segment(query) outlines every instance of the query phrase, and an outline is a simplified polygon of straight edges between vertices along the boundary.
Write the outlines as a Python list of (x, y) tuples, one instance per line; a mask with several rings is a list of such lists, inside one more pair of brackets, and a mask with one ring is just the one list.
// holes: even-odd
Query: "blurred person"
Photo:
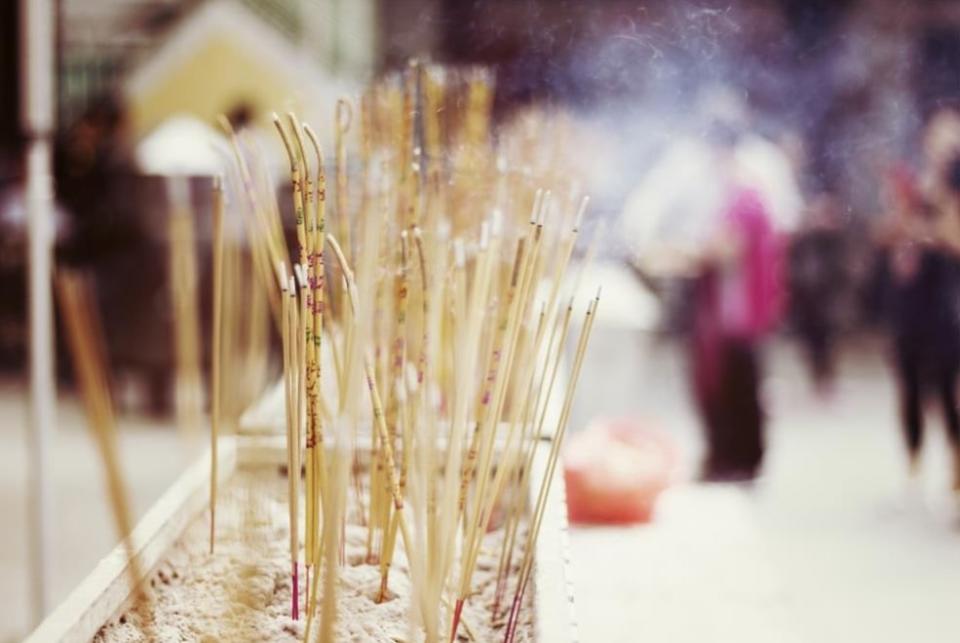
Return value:
[(889, 314), (894, 362), (898, 380), (902, 424), (911, 475), (919, 473), (923, 434), (923, 403), (931, 395), (937, 396), (942, 407), (953, 458), (953, 490), (960, 493), (960, 414), (958, 410), (957, 387), (960, 376), (960, 201), (960, 115), (950, 110), (939, 112), (932, 117), (924, 137), (924, 171), (918, 183), (902, 171), (892, 177), (892, 213), (881, 230), (880, 241), (886, 249), (886, 269), (889, 286)]
[(802, 226), (791, 238), (789, 252), (789, 319), (805, 353), (811, 378), (820, 396), (829, 395), (832, 389), (835, 373), (833, 352), (835, 337), (841, 323), (845, 295), (848, 285), (846, 261), (847, 251), (837, 212), (837, 205), (831, 195), (821, 195), (812, 202)]
[(72, 218), (74, 229), (70, 240), (64, 249), (65, 258), (72, 263), (91, 266), (100, 258), (122, 252), (141, 238), (131, 197), (117, 178), (133, 174), (133, 166), (126, 135), (124, 106), (117, 98), (106, 96), (95, 101), (80, 117), (61, 132), (56, 142), (55, 169), (59, 197)]
[(668, 330), (687, 332), (692, 317), (690, 288), (695, 262), (691, 261), (713, 229), (713, 221), (726, 204), (729, 193), (730, 176), (735, 175), (738, 183), (753, 188), (761, 198), (775, 228), (780, 232), (788, 232), (797, 227), (803, 202), (796, 171), (795, 150), (788, 149), (752, 130), (747, 108), (737, 94), (725, 86), (708, 86), (700, 92), (689, 129), (674, 136), (626, 199), (621, 217), (621, 237), (627, 245), (627, 258), (647, 286), (654, 290), (662, 302)]
[(734, 184), (731, 188), (729, 201), (720, 215), (715, 235), (698, 258), (699, 266), (694, 286), (693, 321), (691, 344), (693, 389), (706, 430), (707, 451), (702, 476), (708, 480), (749, 480), (757, 475), (763, 459), (765, 415), (761, 399), (761, 342), (778, 317), (781, 301), (779, 242), (766, 209), (757, 192)]
[(687, 326), (692, 391), (704, 427), (706, 447), (702, 475), (705, 480), (750, 480), (758, 474), (763, 459), (765, 415), (761, 400), (762, 368), (760, 350), (763, 339), (778, 321), (783, 301), (781, 232), (794, 226), (799, 210), (800, 196), (788, 157), (773, 143), (748, 130), (743, 106), (730, 92), (708, 93), (701, 109), (704, 126), (699, 137), (681, 138), (668, 150), (629, 199), (624, 212), (624, 235), (632, 246), (634, 264), (647, 278), (680, 279), (686, 284)]
[[(731, 177), (756, 191), (764, 203), (775, 229), (789, 232), (798, 226), (803, 204), (792, 151), (750, 129), (748, 109), (732, 90), (722, 87), (709, 87), (702, 91), (694, 117), (694, 128), (674, 136), (625, 201), (621, 224), (623, 236), (631, 246), (631, 261), (658, 272), (682, 272), (689, 264), (678, 250), (694, 249), (700, 246), (712, 228), (710, 224), (728, 197)], [(789, 137), (783, 139), (792, 147)]]
[[(70, 234), (58, 250), (58, 260), (87, 271), (94, 277), (96, 298), (102, 316), (107, 343), (107, 357), (117, 382), (136, 381), (150, 412), (160, 415), (170, 407), (169, 373), (171, 369), (168, 324), (170, 314), (167, 290), (167, 260), (166, 241), (157, 230), (165, 230), (162, 222), (158, 225), (153, 204), (160, 201), (155, 193), (149, 193), (149, 181), (138, 175), (129, 138), (127, 107), (119, 96), (106, 95), (92, 102), (88, 109), (59, 133), (55, 153), (55, 168), (58, 196), (70, 218)], [(127, 396), (117, 395), (121, 404)]]

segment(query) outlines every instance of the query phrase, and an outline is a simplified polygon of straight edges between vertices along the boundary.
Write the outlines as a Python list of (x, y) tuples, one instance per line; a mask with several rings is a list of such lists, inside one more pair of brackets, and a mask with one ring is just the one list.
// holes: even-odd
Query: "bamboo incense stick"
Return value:
[[(572, 231), (560, 250), (560, 257), (554, 272), (551, 276), (551, 289), (547, 307), (548, 315), (552, 315), (559, 295), (564, 275), (576, 244), (584, 215), (589, 204), (589, 196), (584, 196), (575, 215)], [(576, 285), (574, 292), (577, 292)]]
[(224, 249), (224, 231), (223, 227), (226, 199), (222, 177), (216, 175), (213, 182), (213, 296), (211, 367), (211, 396), (210, 491), (210, 523), (209, 544), (210, 554), (214, 553), (216, 529), (217, 487), (218, 477), (218, 443), (221, 419), (222, 401), (222, 369), (223, 329)]
[(171, 177), (167, 179), (170, 210), (168, 223), (169, 241), (169, 276), (171, 307), (173, 313), (176, 423), (185, 445), (197, 436), (201, 422), (202, 408), (199, 345), (199, 317), (197, 309), (197, 273), (192, 215), (190, 204), (190, 186), (187, 177)]
[[(488, 416), (487, 436), (482, 449), (477, 484), (478, 499), (473, 509), (465, 546), (466, 553), (463, 559), (458, 604), (466, 600), (479, 549), (480, 541), (487, 522), (483, 511), (492, 511), (492, 506), (496, 499), (498, 482), (494, 484), (493, 493), (487, 498), (496, 424), (502, 412), (508, 376), (499, 376), (492, 408), (492, 415)], [(542, 212), (536, 213), (532, 230), (532, 250), (526, 258), (515, 265), (507, 300), (512, 304), (508, 325), (510, 330), (507, 338), (504, 369), (505, 374), (513, 372), (513, 358), (520, 326), (518, 322), (526, 305), (532, 272), (536, 267), (542, 239)]]
[[(364, 359), (365, 378), (373, 409), (373, 421), (382, 444), (387, 482), (396, 515), (396, 524), (407, 548), (412, 547), (404, 513), (404, 503), (400, 488), (396, 465), (396, 460), (386, 425), (381, 398), (374, 376), (370, 358), (368, 354)], [(350, 300), (354, 315), (356, 316), (358, 294), (352, 273), (339, 245), (334, 237), (327, 235), (328, 240), (340, 265), (346, 281)]]
[(308, 593), (313, 586), (309, 581), (310, 570), (315, 564), (314, 555), (318, 538), (320, 519), (319, 512), (320, 504), (317, 483), (320, 468), (317, 453), (323, 449), (318, 433), (319, 413), (317, 408), (320, 384), (319, 379), (319, 368), (320, 358), (317, 340), (322, 332), (322, 326), (317, 325), (316, 305), (316, 288), (317, 262), (315, 250), (315, 213), (308, 208), (314, 198), (308, 160), (304, 151), (299, 123), (293, 114), (288, 114), (293, 141), (285, 130), (278, 116), (274, 113), (273, 121), (287, 152), (290, 166), (296, 229), (299, 244), (300, 264), (306, 274), (301, 283), (302, 299), (305, 305), (302, 309), (306, 349), (305, 382), (306, 404), (306, 440), (305, 457), (306, 479), (305, 546), (306, 569)]
[(583, 259), (581, 261), (571, 289), (571, 293), (578, 293), (584, 276), (589, 270), (592, 265), (600, 241), (604, 239), (606, 229), (605, 222), (600, 222), (597, 226), (594, 232)]
[(291, 368), (293, 414), (288, 441), (288, 450), (290, 462), (288, 466), (288, 475), (290, 479), (291, 550), (292, 554), (293, 586), (292, 594), (294, 619), (299, 619), (299, 551), (300, 547), (299, 516), (300, 480), (301, 462), (300, 458), (301, 438), (301, 372), (297, 367), (302, 363), (300, 338), (302, 337), (296, 294), (296, 281), (292, 276), (289, 280), (289, 290), (291, 297), (290, 310)]
[(350, 224), (348, 208), (348, 180), (346, 143), (345, 139), (349, 131), (353, 118), (353, 109), (351, 103), (344, 99), (339, 99), (336, 104), (335, 129), (336, 139), (335, 143), (336, 157), (335, 179), (337, 192), (336, 196), (338, 229), (338, 236), (342, 243), (342, 248), (348, 261), (351, 259), (351, 245)]
[[(335, 163), (336, 213), (338, 224), (338, 231), (345, 247), (346, 257), (351, 257), (350, 224), (348, 206), (348, 191), (349, 179), (347, 168), (346, 136), (352, 123), (353, 111), (350, 102), (342, 98), (337, 101), (335, 111)], [(329, 304), (324, 312), (328, 312), (329, 325), (332, 331), (333, 327), (332, 320), (336, 318), (338, 311), (342, 322), (347, 306), (347, 292), (341, 290), (338, 305), (340, 311), (334, 310), (332, 305), (339, 299), (335, 295), (334, 280), (328, 279), (324, 273), (321, 282), (321, 287), (329, 287)], [(318, 184), (326, 179), (322, 168), (323, 160), (317, 135), (305, 124), (304, 129), (310, 139), (315, 151), (320, 170), (318, 170)], [(330, 341), (330, 346), (337, 383), (341, 381), (342, 366), (336, 341)], [(342, 564), (345, 559), (345, 540), (347, 512), (343, 510), (340, 514), (340, 526), (341, 532), (339, 556)], [(325, 186), (317, 185), (322, 194), (318, 199), (325, 202)], [(321, 238), (325, 233), (325, 220), (319, 231)]]
[[(486, 227), (482, 227), (480, 245), (482, 250), (477, 269), (479, 285), (475, 285), (472, 294), (471, 311), (467, 325), (466, 346), (475, 347), (481, 330), (482, 310), (485, 304), (492, 273), (494, 251), (498, 248), (499, 240), (496, 234), (491, 239), (487, 236)], [(468, 380), (468, 373), (472, 372), (477, 361), (476, 351), (468, 351), (469, 359), (464, 362), (464, 369), (458, 376), (458, 389), (456, 393), (457, 408), (454, 415), (446, 468), (448, 472), (460, 471), (462, 457), (460, 444), (464, 437), (467, 415), (467, 407), (470, 397), (462, 388)], [(459, 515), (464, 515), (462, 502), (457, 501), (457, 509), (453, 509), (450, 505), (452, 493), (458, 498), (462, 495), (451, 488), (451, 482), (457, 477), (447, 474), (448, 479), (445, 497), (445, 522), (443, 533), (451, 534), (451, 528), (457, 524)], [(454, 610), (451, 627), (451, 639), (454, 638), (462, 615), (463, 599), (458, 597)], [(442, 564), (444, 569), (449, 569), (453, 554), (453, 541), (445, 547), (445, 558)]]
[[(520, 519), (521, 509), (525, 500), (524, 491), (531, 471), (536, 449), (543, 437), (543, 427), (547, 411), (563, 357), (563, 353), (573, 309), (573, 300), (571, 299), (562, 316), (558, 316), (552, 330), (547, 346), (542, 369), (532, 407), (535, 418), (539, 418), (536, 429), (528, 443), (527, 450), (518, 475), (517, 487), (519, 492), (512, 510), (508, 516), (506, 534), (498, 568), (498, 587), (495, 602), (498, 606), (505, 588), (506, 575), (511, 566), (515, 540)], [(540, 410), (541, 397), (544, 409)]]
[[(375, 427), (384, 446), (384, 453), (387, 463), (386, 469), (389, 481), (390, 494), (397, 510), (401, 510), (403, 506), (403, 500), (399, 490), (399, 481), (396, 473), (395, 460), (392, 447), (389, 440), (382, 405), (382, 401), (373, 372), (372, 361), (368, 354), (364, 359), (364, 366), (366, 383), (370, 393), (373, 410)], [(344, 256), (341, 248), (335, 238), (328, 234), (327, 239), (333, 249), (347, 283), (349, 297), (355, 317), (358, 297), (356, 285), (352, 274)]]
[(335, 627), (337, 618), (337, 586), (339, 569), (338, 556), (340, 548), (337, 542), (341, 534), (341, 516), (345, 511), (346, 487), (348, 474), (348, 464), (351, 459), (341, 439), (334, 447), (333, 470), (328, 478), (333, 484), (327, 496), (328, 501), (325, 507), (329, 512), (324, 521), (324, 539), (325, 543), (323, 604), (321, 614), (321, 628), (320, 640), (324, 643), (335, 643), (336, 639)]
[(546, 469), (540, 488), (530, 527), (528, 533), (524, 556), (517, 580), (517, 586), (505, 637), (507, 643), (513, 641), (516, 633), (516, 627), (522, 598), (528, 584), (533, 561), (533, 546), (537, 539), (542, 522), (545, 508), (546, 498), (549, 493), (568, 421), (573, 399), (590, 335), (596, 315), (596, 311), (600, 298), (599, 290), (588, 307), (578, 343), (569, 383), (555, 435), (552, 441)]
[(282, 261), (289, 264), (285, 244), (275, 236), (276, 227), (269, 224), (248, 164), (241, 147), (238, 135), (226, 117), (221, 114), (217, 121), (230, 140), (238, 175), (243, 186), (251, 212), (251, 216), (248, 226), (248, 236), (251, 240), (261, 282), (267, 293), (271, 311), (276, 328), (280, 330), (280, 300), (274, 287), (273, 267)]
[[(307, 268), (311, 302), (308, 313), (313, 315), (313, 333), (311, 337), (314, 353), (314, 386), (308, 390), (312, 399), (314, 436), (313, 485), (319, 489), (314, 492), (315, 529), (319, 528), (322, 500), (327, 484), (326, 450), (324, 444), (323, 424), (319, 414), (322, 396), (322, 342), (324, 330), (325, 273), (324, 252), (326, 212), (326, 178), (323, 157), (317, 136), (308, 124), (299, 125), (292, 112), (288, 117), (304, 163), (304, 171), (307, 177), (306, 202), (305, 210), (311, 214), (312, 228), (311, 251), (308, 256)], [(303, 148), (301, 128), (311, 142), (316, 162), (316, 194), (312, 192), (309, 170)], [(311, 212), (310, 203), (314, 206)]]
[[(393, 354), (390, 377), (396, 384), (395, 388), (398, 410), (395, 414), (401, 422), (407, 411), (403, 378), (406, 366), (407, 298), (407, 273), (408, 253), (407, 230), (402, 230), (400, 237), (400, 266), (395, 279), (396, 301), (395, 337), (392, 350)], [(381, 584), (378, 602), (382, 602), (386, 596), (388, 580), (398, 525), (399, 513), (394, 513), (385, 536), (380, 556)], [(404, 495), (409, 464), (409, 424), (404, 422), (401, 440), (403, 446), (398, 485), (400, 497)], [(392, 449), (396, 444), (396, 423), (393, 431), (388, 431)]]
[[(299, 396), (298, 411), (298, 431), (304, 428), (307, 440), (310, 421), (308, 383), (311, 368), (310, 355), (310, 333), (313, 317), (309, 310), (308, 296), (309, 288), (306, 272), (300, 264), (295, 264), (295, 274), (301, 295), (299, 312), (298, 339), (299, 348), (298, 363), (299, 378), (297, 387)], [(302, 444), (304, 448), (305, 494), (305, 523), (304, 532), (306, 605), (308, 605), (308, 631), (317, 598), (312, 593), (316, 587), (316, 579), (311, 583), (310, 572), (316, 559), (316, 545), (318, 541), (316, 531), (316, 511), (319, 506), (313, 502), (317, 489), (313, 486), (314, 472), (312, 464), (313, 451), (305, 440)], [(301, 445), (298, 435), (298, 450)]]
[[(504, 461), (498, 467), (493, 491), (486, 509), (486, 518), (482, 520), (483, 530), (487, 530), (493, 514), (494, 505), (502, 492), (508, 476), (519, 478), (521, 465), (517, 464), (523, 454), (524, 441), (527, 436), (527, 427), (531, 424), (534, 408), (534, 389), (537, 379), (537, 356), (546, 326), (546, 311), (544, 307), (541, 311), (534, 338), (527, 356), (527, 367), (524, 376), (528, 381), (522, 412), (513, 418), (506, 441)], [(505, 533), (502, 541), (494, 599), (491, 610), (491, 622), (497, 622), (505, 578), (505, 564), (509, 564), (505, 554), (506, 550), (512, 547), (511, 539), (515, 536), (515, 527), (522, 505), (519, 501), (523, 496), (523, 490), (518, 482), (516, 493), (517, 501), (512, 505), (513, 513), (508, 515), (504, 525)], [(521, 429), (519, 437), (514, 447), (513, 440), (519, 422)]]
[(90, 289), (81, 276), (62, 269), (56, 277), (56, 288), (65, 323), (67, 339), (88, 422), (100, 456), (109, 499), (118, 535), (127, 553), (130, 588), (136, 606), (145, 617), (144, 628), (149, 639), (153, 637), (153, 609), (152, 598), (144, 586), (145, 577), (131, 538), (133, 523), (117, 445), (115, 423), (107, 378), (102, 330), (96, 315)]
[(287, 451), (289, 531), (291, 564), (291, 617), (296, 621), (299, 617), (299, 577), (298, 565), (299, 543), (298, 523), (299, 503), (299, 431), (296, 423), (298, 419), (297, 400), (298, 382), (294, 366), (297, 362), (297, 334), (298, 328), (297, 317), (296, 282), (292, 277), (288, 278), (285, 267), (280, 266), (277, 271), (283, 298), (282, 310), (284, 326), (281, 339), (283, 351), (283, 379), (284, 383)]
[[(525, 357), (524, 365), (521, 369), (521, 379), (527, 381), (524, 409), (521, 415), (514, 417), (510, 424), (501, 458), (492, 485), (492, 489), (485, 501), (478, 522), (480, 534), (486, 533), (489, 528), (495, 507), (498, 502), (508, 475), (513, 473), (523, 448), (523, 435), (516, 432), (518, 423), (524, 427), (528, 425), (532, 407), (533, 391), (536, 379), (535, 357), (545, 329), (546, 314), (544, 307), (539, 316), (533, 340)], [(475, 566), (480, 552), (481, 539), (477, 538), (472, 555), (468, 560), (468, 564)], [(497, 607), (499, 598), (495, 595), (491, 618), (492, 622), (496, 620)]]

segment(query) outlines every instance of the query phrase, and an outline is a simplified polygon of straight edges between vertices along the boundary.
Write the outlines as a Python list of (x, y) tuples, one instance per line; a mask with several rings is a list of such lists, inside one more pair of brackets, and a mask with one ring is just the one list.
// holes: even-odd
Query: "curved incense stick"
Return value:
[[(321, 507), (327, 487), (326, 456), (323, 428), (319, 413), (322, 390), (322, 348), (324, 313), (324, 281), (325, 277), (324, 252), (325, 205), (326, 198), (324, 161), (318, 140), (310, 126), (303, 123), (302, 128), (313, 148), (317, 166), (316, 183), (316, 194), (313, 193), (312, 181), (309, 177), (309, 166), (304, 166), (308, 179), (306, 190), (306, 214), (311, 217), (309, 251), (306, 263), (311, 304), (307, 315), (312, 315), (312, 334), (309, 340), (314, 354), (312, 365), (313, 374), (312, 385), (308, 386), (308, 419), (313, 432), (308, 434), (313, 450), (313, 459), (308, 465), (312, 470), (314, 528), (315, 532), (320, 529)], [(306, 160), (300, 132), (301, 127), (291, 113), (289, 117), (301, 153)], [(319, 538), (319, 534), (314, 537), (314, 548)]]
[[(309, 167), (295, 115), (288, 114), (292, 132), (292, 140), (285, 130), (279, 116), (273, 114), (273, 122), (280, 135), (289, 158), (296, 228), (299, 246), (300, 264), (307, 273), (306, 284), (301, 283), (303, 304), (301, 310), (305, 339), (305, 377), (306, 425), (305, 460), (306, 476), (305, 543), (305, 556), (308, 592), (312, 586), (309, 582), (310, 569), (315, 565), (314, 555), (319, 529), (319, 498), (316, 486), (317, 468), (317, 426), (318, 422), (317, 395), (319, 387), (318, 376), (319, 357), (314, 339), (322, 330), (316, 327), (316, 318), (313, 312), (313, 304), (314, 250), (313, 218), (308, 222), (307, 198), (312, 202), (312, 180), (309, 176)], [(304, 184), (307, 185), (309, 197), (304, 196)]]
[(266, 290), (274, 323), (277, 329), (281, 329), (280, 312), (280, 301), (274, 286), (273, 267), (286, 259), (286, 246), (275, 235), (276, 226), (272, 227), (267, 220), (267, 215), (253, 179), (249, 165), (245, 157), (237, 134), (227, 118), (222, 114), (217, 118), (218, 122), (230, 140), (237, 171), (244, 189), (253, 216), (248, 221), (248, 231), (258, 272), (262, 285)]

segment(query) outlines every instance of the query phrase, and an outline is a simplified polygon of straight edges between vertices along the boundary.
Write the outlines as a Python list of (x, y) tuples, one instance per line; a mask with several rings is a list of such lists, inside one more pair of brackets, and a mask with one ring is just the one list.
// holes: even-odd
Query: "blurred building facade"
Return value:
[(220, 114), (233, 115), (235, 120), (256, 119), (268, 126), (271, 111), (292, 109), (301, 114), (316, 112), (318, 105), (332, 105), (350, 86), (325, 68), (320, 60), (306, 52), (293, 41), (240, 3), (224, 0), (216, 0), (197, 8), (173, 27), (151, 54), (129, 69), (122, 80), (121, 91), (128, 113), (131, 140), (138, 141), (175, 115), (188, 115), (213, 125)]
[[(269, 84), (269, 80), (258, 74), (254, 57), (258, 48), (278, 42), (300, 55), (296, 62), (286, 61), (288, 65), (300, 63), (322, 69), (333, 75), (368, 75), (375, 64), (377, 47), (375, 36), (376, 4), (371, 0), (111, 0), (93, 3), (80, 0), (62, 0), (60, 13), (61, 69), (60, 88), (61, 122), (68, 122), (80, 115), (103, 94), (114, 90), (132, 70), (142, 68), (170, 47), (170, 40), (179, 36), (193, 24), (201, 23), (192, 32), (209, 31), (212, 16), (223, 18), (223, 27), (236, 26), (241, 31), (228, 43), (223, 35), (207, 37), (206, 49), (199, 51), (197, 75), (203, 75), (208, 83), (223, 84), (218, 75), (231, 73), (231, 69), (210, 69), (214, 58), (235, 55), (236, 42), (245, 38), (251, 50), (247, 60), (229, 60), (240, 67), (234, 74), (248, 72)], [(201, 102), (206, 99), (204, 92), (188, 91), (195, 88), (182, 87)], [(243, 70), (243, 62), (252, 65), (252, 70)]]
[[(538, 102), (568, 106), (588, 125), (594, 148), (605, 150), (590, 161), (608, 175), (603, 194), (594, 194), (598, 209), (616, 210), (677, 132), (694, 135), (697, 93), (713, 84), (726, 84), (747, 99), (754, 115), (753, 127), (777, 142), (796, 144), (798, 169), (808, 197), (827, 192), (846, 220), (867, 220), (881, 209), (879, 180), (890, 165), (916, 160), (921, 123), (936, 106), (960, 102), (960, 5), (946, 0), (911, 3), (888, 0), (646, 0), (159, 0), (58, 0), (58, 192), (69, 211), (121, 231), (139, 211), (120, 196), (123, 209), (106, 215), (102, 190), (120, 184), (109, 176), (133, 171), (131, 148), (170, 119), (186, 114), (211, 126), (217, 113), (242, 114), (262, 122), (269, 112), (332, 102), (346, 87), (382, 70), (400, 67), (411, 57), (459, 65), (484, 64), (497, 68), (497, 117), (507, 118), (518, 108)], [(0, 194), (22, 178), (18, 90), (19, 64), (19, 2), (0, 3), (0, 133)], [(0, 265), (12, 284), (21, 282), (17, 235), (4, 228), (4, 256), (17, 259)], [(330, 113), (307, 117), (328, 124)]]

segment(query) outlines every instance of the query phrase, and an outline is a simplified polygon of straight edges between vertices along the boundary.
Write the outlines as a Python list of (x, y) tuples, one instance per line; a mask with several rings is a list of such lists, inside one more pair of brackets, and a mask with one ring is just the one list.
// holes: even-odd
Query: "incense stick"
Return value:
[(349, 131), (353, 118), (353, 108), (349, 101), (340, 98), (336, 103), (335, 127), (336, 140), (335, 144), (336, 156), (336, 174), (335, 178), (336, 188), (337, 217), (339, 222), (338, 233), (346, 257), (349, 261), (351, 257), (351, 242), (350, 225), (348, 209), (348, 180), (346, 143), (345, 138)]
[(600, 298), (599, 290), (588, 307), (578, 343), (569, 383), (555, 436), (552, 442), (545, 472), (541, 485), (527, 538), (524, 557), (517, 580), (517, 586), (505, 637), (505, 641), (510, 642), (514, 639), (521, 602), (529, 580), (533, 561), (533, 546), (537, 539), (543, 518), (546, 500), (555, 474), (555, 470), (566, 429), (576, 387)]
[(282, 262), (289, 264), (286, 247), (282, 240), (277, 238), (276, 233), (278, 226), (269, 222), (263, 204), (264, 199), (258, 193), (251, 171), (241, 147), (239, 137), (226, 117), (220, 114), (218, 122), (230, 140), (237, 172), (244, 189), (251, 212), (248, 222), (248, 236), (250, 240), (261, 283), (267, 294), (276, 329), (281, 329), (280, 312), (280, 299), (274, 286), (273, 267)]
[(196, 437), (201, 423), (202, 405), (199, 346), (199, 323), (197, 307), (197, 271), (189, 183), (187, 177), (169, 177), (167, 181), (170, 210), (168, 223), (169, 241), (169, 279), (171, 306), (173, 313), (176, 423), (185, 445)]
[[(525, 500), (524, 490), (531, 472), (536, 449), (543, 437), (543, 429), (547, 411), (563, 357), (563, 353), (573, 309), (572, 298), (562, 316), (558, 316), (554, 324), (547, 346), (536, 394), (532, 407), (534, 419), (538, 418), (536, 429), (529, 440), (526, 452), (518, 474), (517, 487), (519, 492), (511, 512), (508, 517), (506, 528), (507, 532), (501, 552), (498, 570), (497, 592), (495, 598), (495, 605), (499, 606), (505, 586), (507, 572), (511, 567), (515, 540), (520, 520), (520, 512)], [(544, 405), (540, 411), (541, 398)], [(544, 383), (546, 387), (544, 396)]]
[[(320, 359), (319, 338), (322, 333), (322, 316), (318, 325), (317, 296), (316, 212), (309, 207), (314, 201), (313, 184), (298, 122), (293, 114), (288, 114), (292, 142), (278, 116), (274, 113), (273, 122), (280, 135), (289, 158), (296, 229), (299, 244), (300, 264), (306, 275), (301, 275), (301, 286), (304, 305), (301, 310), (306, 344), (305, 384), (306, 402), (306, 439), (305, 458), (306, 480), (305, 545), (308, 603), (312, 601), (309, 592), (313, 586), (309, 581), (310, 569), (318, 562), (314, 559), (320, 524), (320, 500), (317, 483), (323, 469), (317, 455), (324, 450), (319, 425), (318, 399), (320, 387), (319, 370)], [(322, 174), (322, 162), (317, 170)]]
[[(300, 260), (293, 266), (301, 299), (288, 279), (282, 319), (289, 469), (301, 414), (305, 420), (307, 611), (308, 638), (317, 615), (321, 639), (335, 636), (338, 559), (342, 565), (347, 497), (352, 494), (364, 517), (369, 561), (380, 568), (379, 600), (387, 597), (398, 535), (406, 553), (411, 584), (411, 636), (437, 642), (443, 633), (455, 638), (472, 586), (484, 538), (499, 505), (507, 508), (497, 574), (494, 619), (507, 584), (516, 586), (505, 635), (516, 636), (519, 605), (529, 579), (533, 543), (540, 526), (549, 480), (533, 480), (530, 470), (561, 364), (573, 307), (556, 310), (587, 201), (574, 202), (578, 190), (556, 162), (557, 149), (541, 140), (554, 130), (541, 118), (528, 143), (502, 139), (495, 147), (491, 133), (492, 82), (487, 72), (447, 70), (415, 64), (365, 91), (360, 100), (357, 205), (352, 211), (346, 137), (353, 117), (349, 102), (338, 101), (334, 123), (337, 239), (326, 233), (326, 197), (324, 163), (317, 135), (292, 114), (273, 118), (289, 161)], [(247, 232), (271, 238), (251, 244), (259, 272), (283, 253), (273, 248), (276, 205), (256, 192)], [(362, 431), (370, 435), (370, 463), (363, 479), (345, 460)], [(325, 357), (332, 357), (337, 404), (326, 405), (321, 368)], [(340, 277), (329, 282), (322, 250), (329, 242)], [(592, 301), (578, 345), (584, 348), (597, 301)], [(540, 485), (536, 502), (529, 510), (523, 501), (527, 487)], [(512, 563), (516, 542), (523, 559), (518, 570)], [(530, 520), (525, 537), (517, 534), (523, 515)], [(331, 433), (330, 452), (324, 445), (324, 424)], [(551, 450), (547, 472), (555, 471), (556, 455)], [(240, 179), (251, 175), (238, 157)], [(555, 435), (561, 441), (569, 409)], [(305, 146), (313, 148), (314, 175)]]
[(115, 423), (107, 378), (102, 329), (96, 315), (92, 296), (89, 287), (79, 275), (63, 269), (57, 276), (55, 284), (65, 323), (67, 339), (77, 380), (80, 388), (88, 423), (101, 459), (109, 499), (118, 535), (127, 553), (131, 592), (146, 619), (145, 628), (148, 638), (152, 638), (152, 599), (144, 586), (145, 577), (131, 539), (133, 521), (128, 499), (128, 492), (123, 478), (117, 444)]
[(225, 195), (222, 177), (216, 176), (213, 183), (213, 294), (211, 366), (211, 395), (210, 496), (209, 502), (210, 510), (210, 553), (213, 554), (215, 546), (218, 469), (218, 442), (221, 418), (222, 398), (222, 334), (224, 263), (224, 235), (223, 224), (225, 205)]
[(289, 530), (291, 565), (291, 617), (296, 621), (299, 617), (299, 572), (298, 568), (299, 548), (298, 518), (299, 508), (299, 482), (300, 476), (298, 411), (299, 401), (298, 397), (299, 385), (295, 365), (299, 363), (297, 352), (298, 348), (298, 312), (295, 280), (287, 275), (285, 267), (281, 266), (278, 270), (279, 285), (284, 295), (282, 309), (284, 326), (281, 339), (283, 351), (283, 375), (285, 399), (288, 487)]

